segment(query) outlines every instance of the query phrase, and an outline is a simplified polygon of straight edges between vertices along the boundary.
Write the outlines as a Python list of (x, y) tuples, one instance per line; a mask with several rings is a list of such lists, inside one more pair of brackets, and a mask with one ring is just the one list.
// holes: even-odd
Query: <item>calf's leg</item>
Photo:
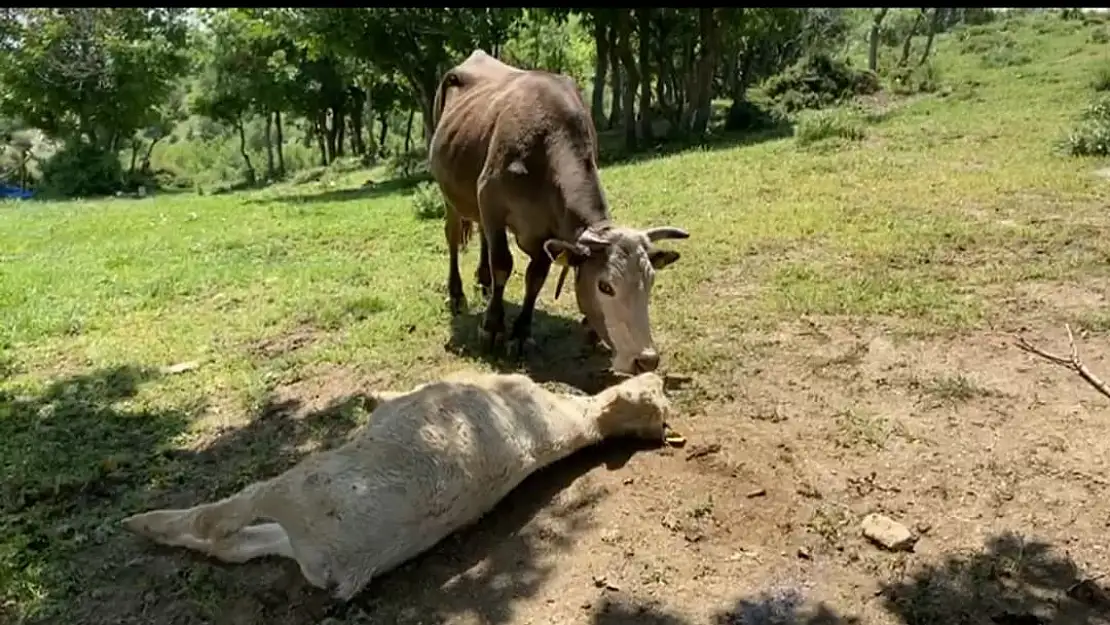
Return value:
[(522, 357), (525, 350), (525, 345), (530, 337), (534, 310), (538, 296), (549, 273), (551, 265), (551, 260), (546, 253), (541, 250), (538, 254), (532, 256), (526, 270), (525, 283), (525, 292), (520, 312), (514, 322), (511, 337), (516, 343), (516, 357)]

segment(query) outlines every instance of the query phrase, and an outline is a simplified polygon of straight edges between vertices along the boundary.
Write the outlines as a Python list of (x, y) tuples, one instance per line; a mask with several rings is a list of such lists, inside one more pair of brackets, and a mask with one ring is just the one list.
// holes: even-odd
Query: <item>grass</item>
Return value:
[[(320, 424), (264, 448), (246, 447), (230, 472), (195, 476), (195, 459), (245, 425), (265, 422), (267, 405), (284, 385), (351, 370), (384, 386), (401, 387), (461, 366), (490, 367), (443, 348), (453, 329), (444, 305), (447, 265), (442, 223), (414, 209), (410, 191), (332, 200), (291, 199), (292, 189), (276, 188), (250, 194), (0, 205), (0, 463), (4, 477), (0, 513), (0, 615), (52, 617), (62, 613), (71, 597), (103, 570), (86, 567), (88, 554), (111, 545), (120, 516), (185, 485), (202, 494), (225, 493), (293, 457), (323, 435)], [(1025, 280), (1049, 281), (1108, 275), (1107, 183), (1091, 174), (1097, 163), (1063, 157), (1052, 149), (1092, 91), (1090, 78), (1107, 60), (1089, 32), (1105, 26), (1005, 26), (1006, 22), (939, 39), (936, 63), (945, 85), (935, 94), (894, 102), (883, 115), (853, 116), (832, 142), (786, 138), (728, 148), (707, 148), (605, 169), (602, 176), (618, 219), (640, 226), (674, 224), (690, 230), (690, 240), (671, 244), (684, 258), (658, 278), (651, 317), (669, 369), (710, 374), (739, 365), (731, 335), (770, 327), (803, 314), (895, 319), (909, 333), (951, 333), (985, 327), (1001, 313), (994, 294)], [(539, 318), (542, 350), (558, 350), (577, 340), (573, 297), (553, 301), (551, 280), (540, 302), (551, 316)], [(881, 446), (887, 431), (866, 420), (845, 417), (846, 430), (867, 445)], [(361, 184), (365, 171), (316, 185), (318, 193)], [(518, 303), (522, 292), (520, 255), (507, 298)], [(464, 255), (464, 280), (472, 289), (476, 246)], [(960, 399), (972, 390), (945, 382), (938, 393)], [(165, 366), (195, 361), (200, 365), (181, 374), (158, 373)], [(215, 592), (205, 580), (195, 581), (196, 602)], [(985, 56), (997, 41), (1009, 52)], [(362, 418), (345, 413), (345, 427)]]

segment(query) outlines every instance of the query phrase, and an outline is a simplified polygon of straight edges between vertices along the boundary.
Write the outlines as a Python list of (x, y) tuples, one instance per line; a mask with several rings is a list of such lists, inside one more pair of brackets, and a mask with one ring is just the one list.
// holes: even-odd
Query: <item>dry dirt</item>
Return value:
[[(1067, 339), (1052, 310), (999, 330), (941, 338), (909, 338), (895, 326), (816, 317), (785, 325), (772, 335), (735, 336), (739, 369), (697, 378), (674, 393), (677, 426), (689, 440), (684, 448), (632, 449), (614, 443), (587, 451), (531, 478), (480, 524), (442, 543), (433, 552), (380, 579), (348, 606), (336, 605), (304, 584), (294, 563), (273, 560), (231, 567), (122, 536), (101, 553), (111, 585), (87, 589), (73, 617), (88, 623), (217, 623), (293, 625), (306, 623), (601, 624), (940, 623), (1110, 623), (1110, 602), (1097, 575), (1110, 572), (1107, 424), (1110, 402), (1070, 371), (1018, 351), (1009, 332), (1027, 324), (1026, 337), (1049, 350), (1067, 354)], [(251, 436), (276, 440), (304, 428), (338, 427), (350, 405), (372, 407), (359, 391), (374, 383), (355, 374), (321, 371), (279, 392)], [(870, 512), (886, 513), (919, 536), (912, 552), (888, 552), (860, 537), (859, 521)], [(1103, 334), (1082, 337), (1080, 351), (1091, 368), (1110, 377), (1109, 347)], [(152, 503), (166, 505), (213, 494), (200, 488)], [(204, 602), (195, 595), (208, 585)]]

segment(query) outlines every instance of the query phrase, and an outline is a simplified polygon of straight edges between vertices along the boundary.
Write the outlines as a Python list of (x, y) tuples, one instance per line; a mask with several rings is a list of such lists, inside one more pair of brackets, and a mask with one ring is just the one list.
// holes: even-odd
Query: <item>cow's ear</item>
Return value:
[(544, 243), (544, 250), (555, 264), (567, 266), (576, 266), (584, 262), (590, 254), (589, 248), (581, 244), (568, 242), (558, 239), (550, 239)]
[(676, 262), (681, 256), (679, 252), (671, 250), (655, 249), (650, 252), (649, 257), (651, 263), (656, 270), (662, 269)]

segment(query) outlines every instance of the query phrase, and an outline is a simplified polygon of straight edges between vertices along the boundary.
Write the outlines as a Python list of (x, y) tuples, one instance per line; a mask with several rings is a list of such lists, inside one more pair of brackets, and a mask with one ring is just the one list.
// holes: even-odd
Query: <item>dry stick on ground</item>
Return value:
[(1056, 364), (1066, 367), (1076, 372), (1093, 387), (1105, 396), (1110, 397), (1110, 387), (1086, 367), (1079, 357), (1073, 333), (1069, 325), (1065, 324), (1071, 352), (1070, 358), (1056, 355), (1045, 351), (1031, 344), (1023, 337), (1018, 337), (1016, 344), (1022, 350), (1036, 355)]

